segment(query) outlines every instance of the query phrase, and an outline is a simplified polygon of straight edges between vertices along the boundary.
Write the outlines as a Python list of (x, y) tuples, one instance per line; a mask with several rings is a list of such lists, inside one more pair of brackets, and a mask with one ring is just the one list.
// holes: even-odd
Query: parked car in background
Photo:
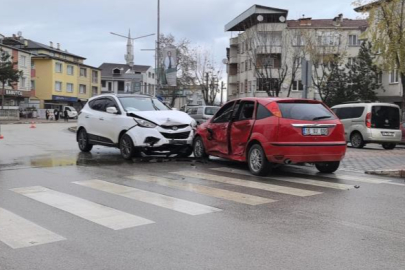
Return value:
[(345, 127), (345, 135), (346, 141), (351, 143), (354, 148), (363, 148), (368, 143), (377, 143), (382, 145), (384, 149), (390, 150), (395, 148), (396, 144), (400, 143), (402, 138), (401, 126), (401, 111), (398, 105), (383, 103), (365, 103), (353, 102), (332, 107), (332, 109), (339, 118)]
[(78, 113), (74, 107), (70, 106), (62, 106), (62, 111), (60, 112), (61, 114), (61, 118), (64, 118), (64, 111), (66, 110), (68, 113), (68, 117), (71, 118), (77, 118), (78, 114)]
[(401, 130), (402, 128), (402, 143), (405, 144), (405, 122), (403, 122), (402, 125)]
[(82, 110), (78, 118), (77, 139), (80, 150), (84, 152), (91, 151), (93, 145), (100, 145), (119, 148), (124, 159), (130, 159), (143, 153), (149, 155), (157, 154), (170, 155), (175, 154), (181, 157), (186, 157), (192, 155), (192, 144), (194, 135), (194, 131), (197, 125), (195, 121), (186, 113), (175, 110), (171, 110), (156, 98), (144, 95), (119, 95), (109, 94), (91, 98)]
[(193, 118), (195, 119), (198, 125), (203, 123), (212, 118), (217, 112), (220, 108), (221, 107), (215, 106), (192, 106), (194, 107), (189, 107), (186, 112), (188, 114)]
[(311, 100), (280, 98), (243, 98), (226, 103), (211, 119), (198, 127), (194, 141), (194, 155), (198, 158), (203, 158), (211, 155), (238, 161), (247, 162), (251, 173), (255, 175), (266, 175), (275, 164), (308, 163), (314, 163), (317, 169), (323, 173), (331, 173), (337, 170), (341, 161), (345, 155), (346, 149), (346, 142), (344, 136), (344, 128), (340, 121), (327, 106), (318, 101)]

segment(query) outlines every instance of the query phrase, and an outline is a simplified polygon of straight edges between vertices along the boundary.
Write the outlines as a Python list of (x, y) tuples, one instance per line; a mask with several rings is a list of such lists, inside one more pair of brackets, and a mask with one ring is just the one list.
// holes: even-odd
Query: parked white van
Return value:
[(335, 106), (331, 108), (339, 118), (344, 125), (346, 141), (350, 142), (353, 147), (358, 148), (363, 148), (368, 143), (377, 143), (382, 145), (384, 149), (390, 150), (395, 148), (396, 144), (401, 142), (402, 135), (401, 126), (401, 111), (398, 105), (386, 103), (368, 103), (353, 102)]
[(66, 110), (68, 113), (68, 117), (71, 118), (77, 118), (78, 114), (78, 113), (74, 107), (70, 106), (63, 106), (62, 109), (61, 114), (61, 118), (65, 117), (64, 116), (64, 111)]

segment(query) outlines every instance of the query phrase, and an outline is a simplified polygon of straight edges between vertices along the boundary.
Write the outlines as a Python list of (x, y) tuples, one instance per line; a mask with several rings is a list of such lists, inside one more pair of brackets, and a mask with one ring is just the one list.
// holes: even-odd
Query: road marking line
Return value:
[[(361, 182), (367, 183), (376, 184), (388, 183), (390, 181), (388, 180), (370, 179), (347, 175), (339, 175), (338, 177), (327, 175), (319, 175), (315, 173), (307, 172), (292, 172), (295, 174), (301, 174), (305, 175), (318, 177), (323, 178), (328, 178), (334, 180), (343, 180)], [(237, 169), (232, 169), (225, 167), (221, 168), (212, 168), (211, 170), (226, 172), (233, 172), (239, 174), (248, 175), (253, 176), (247, 171), (245, 171)], [(272, 178), (271, 175), (270, 178)]]
[(228, 184), (240, 186), (257, 189), (269, 191), (279, 193), (302, 197), (311, 196), (321, 194), (323, 192), (319, 192), (301, 189), (287, 187), (269, 184), (238, 179), (227, 177), (209, 174), (191, 171), (180, 171), (178, 172), (171, 172), (174, 174), (190, 177), (213, 181)]
[(253, 205), (257, 205), (275, 202), (275, 200), (231, 191), (216, 188), (194, 184), (181, 182), (176, 180), (153, 176), (147, 175), (137, 175), (135, 176), (129, 176), (128, 178), (139, 181), (144, 182), (153, 183), (162, 186), (173, 188), (196, 193), (217, 198), (228, 200), (244, 204)]
[(387, 184), (401, 186), (405, 186), (405, 184), (402, 183), (390, 182), (385, 183)]
[(197, 203), (168, 196), (160, 194), (142, 190), (131, 187), (116, 184), (100, 180), (92, 180), (88, 181), (73, 182), (73, 183), (109, 193), (112, 194), (121, 196), (139, 201), (161, 207), (173, 210), (179, 212), (191, 215), (198, 215), (221, 211), (220, 209)]
[(66, 240), (65, 238), (46, 229), (39, 226), (34, 223), (14, 214), (11, 212), (0, 207), (0, 241), (4, 243), (10, 247), (14, 249), (29, 247), (39, 245), (51, 243), (59, 241)]
[(62, 193), (40, 186), (29, 187), (12, 189), (12, 191), (61, 210), (90, 221), (114, 230), (118, 230), (154, 223), (153, 221), (146, 219), (108, 207), (83, 199), (70, 195)]
[[(316, 186), (335, 189), (342, 190), (347, 190), (355, 188), (353, 187), (355, 186), (337, 183), (333, 183), (317, 180), (306, 179), (302, 178), (293, 177), (285, 176), (287, 177), (275, 176), (270, 176), (265, 178), (269, 179), (273, 179), (278, 181), (282, 181), (300, 184)], [(233, 169), (224, 167), (226, 168), (212, 168), (211, 170), (223, 172), (234, 173), (234, 174), (247, 175), (252, 176), (249, 172), (237, 169)]]

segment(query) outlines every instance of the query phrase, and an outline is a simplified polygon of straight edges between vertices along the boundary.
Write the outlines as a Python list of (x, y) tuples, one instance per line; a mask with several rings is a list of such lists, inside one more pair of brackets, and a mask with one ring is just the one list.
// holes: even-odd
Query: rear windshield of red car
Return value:
[(279, 108), (282, 114), (283, 118), (299, 120), (304, 120), (315, 121), (326, 120), (337, 119), (324, 105), (317, 103), (278, 103)]

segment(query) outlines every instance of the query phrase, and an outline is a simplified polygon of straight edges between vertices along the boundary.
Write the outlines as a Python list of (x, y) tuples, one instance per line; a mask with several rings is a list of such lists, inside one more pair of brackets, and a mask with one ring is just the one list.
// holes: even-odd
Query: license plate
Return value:
[(328, 135), (328, 128), (303, 128), (303, 132), (302, 130), (304, 136), (324, 136)]
[(187, 144), (187, 141), (181, 140), (171, 140), (170, 139), (169, 144), (178, 145), (183, 145)]
[(382, 136), (394, 137), (395, 135), (395, 133), (393, 132), (381, 132)]

